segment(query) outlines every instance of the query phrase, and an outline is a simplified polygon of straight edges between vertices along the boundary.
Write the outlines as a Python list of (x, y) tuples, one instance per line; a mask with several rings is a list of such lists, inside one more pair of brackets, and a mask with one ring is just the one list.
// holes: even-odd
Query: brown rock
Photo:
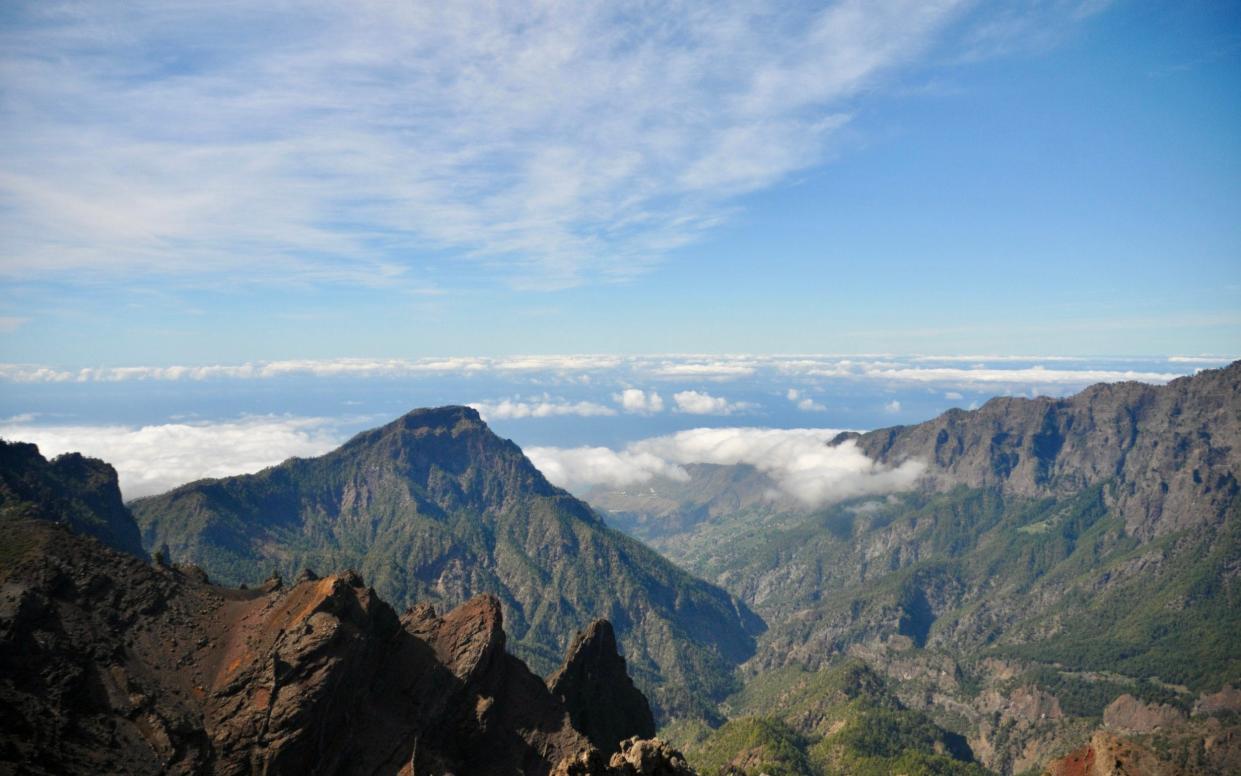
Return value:
[(1089, 744), (1054, 761), (1045, 769), (1044, 776), (1182, 776), (1185, 772), (1178, 767), (1160, 760), (1155, 754), (1145, 747), (1132, 741), (1104, 731), (1096, 731)]
[(1195, 715), (1214, 714), (1227, 711), (1241, 711), (1241, 690), (1234, 688), (1229, 684), (1215, 693), (1203, 694), (1195, 705), (1194, 711)]
[(612, 627), (606, 620), (595, 620), (586, 631), (575, 634), (563, 666), (548, 679), (548, 688), (568, 709), (574, 728), (583, 733), (593, 745), (604, 751), (612, 751), (624, 740), (632, 737), (649, 738), (655, 735), (655, 722), (646, 699), (629, 678), (624, 659), (619, 655)]
[(551, 776), (697, 776), (696, 772), (690, 768), (682, 754), (660, 739), (644, 740), (634, 737), (620, 743), (620, 750), (607, 759), (594, 747), (588, 747), (561, 761), (553, 772)]
[[(4, 523), (5, 541), (17, 549), (0, 561), (0, 772), (56, 773), (335, 774), (544, 774), (590, 747), (589, 739), (572, 727), (568, 710), (523, 663), (507, 653), (499, 600), (479, 596), (440, 617), (430, 606), (416, 606), (401, 618), (353, 573), (241, 591), (211, 585), (193, 571), (151, 565), (48, 522), (14, 520)], [(588, 691), (647, 711), (645, 702), (629, 682), (606, 624), (595, 624), (566, 662), (559, 686), (579, 703)], [(633, 724), (629, 717), (590, 717), (605, 724)], [(599, 753), (580, 767), (602, 766)], [(624, 678), (621, 688), (606, 684)]]
[(1163, 728), (1175, 726), (1186, 719), (1186, 715), (1177, 708), (1164, 704), (1147, 704), (1128, 694), (1123, 694), (1115, 699), (1104, 710), (1103, 721), (1106, 726), (1123, 732), (1134, 733), (1152, 733)]

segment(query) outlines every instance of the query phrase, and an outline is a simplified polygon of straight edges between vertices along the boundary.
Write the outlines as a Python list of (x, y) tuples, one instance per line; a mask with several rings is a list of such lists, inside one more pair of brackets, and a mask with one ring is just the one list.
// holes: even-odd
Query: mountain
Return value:
[[(861, 659), (886, 678), (904, 706), (965, 737), (979, 762), (1003, 774), (1026, 771), (1089, 741), (1110, 703), (1127, 694), (1145, 705), (1171, 705), (1184, 713), (1186, 730), (1216, 730), (1198, 741), (1241, 736), (1227, 709), (1210, 710), (1201, 699), (1241, 685), (1241, 576), (1241, 503), (1237, 482), (1241, 461), (1241, 367), (1241, 362), (1157, 387), (1133, 383), (1098, 385), (1066, 399), (997, 398), (975, 411), (954, 410), (923, 424), (839, 436), (832, 444), (855, 444), (880, 464), (894, 466), (915, 458), (928, 466), (914, 490), (879, 498), (862, 498), (813, 510), (745, 506), (683, 521), (671, 510), (657, 531), (658, 510), (616, 519), (665, 549), (686, 568), (724, 587), (750, 605), (769, 624), (754, 657), (743, 668), (747, 687), (772, 672), (827, 670), (847, 659)], [(679, 503), (743, 504), (753, 490), (743, 472), (717, 472), (678, 484)], [(1212, 744), (1202, 756), (1203, 773), (1241, 768), (1241, 751)], [(739, 495), (717, 486), (735, 479), (747, 484)], [(1189, 763), (1196, 755), (1167, 753)]]
[(925, 485), (942, 491), (961, 485), (973, 488), (997, 487), (1003, 494), (1034, 498), (1070, 496), (1096, 484), (1109, 483), (1108, 507), (1124, 517), (1126, 533), (1143, 540), (1220, 522), (1238, 495), (1238, 463), (1241, 447), (1241, 361), (1223, 369), (1207, 370), (1158, 387), (1134, 382), (1095, 385), (1068, 399), (996, 397), (974, 412), (952, 410), (925, 424), (879, 430), (856, 437), (859, 447), (878, 462), (895, 464), (914, 457), (932, 464)]
[(732, 667), (750, 657), (762, 623), (743, 605), (718, 588), (698, 580), (638, 542), (606, 526), (586, 504), (550, 484), (513, 443), (495, 436), (470, 407), (417, 410), (383, 427), (361, 433), (340, 448), (318, 458), (290, 460), (256, 474), (194, 483), (131, 504), (147, 548), (165, 548), (175, 561), (197, 564), (225, 583), (253, 583), (273, 570), (290, 577), (302, 568), (359, 569), (384, 597), (406, 606), (420, 600), (453, 606), (481, 593), (495, 594), (502, 602), (513, 650), (540, 672), (550, 671), (582, 623), (603, 617), (613, 622), (630, 671), (662, 714), (712, 714), (710, 701), (733, 688)]
[(31, 518), (60, 522), (85, 535), (93, 536), (115, 549), (141, 556), (145, 555), (138, 530), (129, 511), (122, 502), (116, 470), (106, 463), (74, 453), (62, 455), (50, 461), (45, 460), (34, 444), (0, 441), (0, 519)]
[[(131, 773), (410, 774), (424, 773), (543, 774), (604, 757), (572, 724), (569, 711), (522, 662), (506, 653), (500, 601), (482, 595), (441, 616), (424, 603), (399, 616), (352, 572), (318, 579), (308, 574), (288, 589), (274, 579), (255, 589), (231, 589), (210, 584), (199, 569), (148, 564), (49, 522), (15, 519), (4, 523), (7, 550), (0, 563), (0, 772), (43, 774)], [(614, 674), (619, 657), (597, 641), (595, 649), (570, 655), (563, 670), (620, 680), (616, 693), (635, 692), (627, 677)], [(636, 717), (625, 717), (626, 706), (611, 710), (609, 734), (623, 738), (651, 727), (644, 701)], [(670, 766), (671, 750), (647, 745)]]

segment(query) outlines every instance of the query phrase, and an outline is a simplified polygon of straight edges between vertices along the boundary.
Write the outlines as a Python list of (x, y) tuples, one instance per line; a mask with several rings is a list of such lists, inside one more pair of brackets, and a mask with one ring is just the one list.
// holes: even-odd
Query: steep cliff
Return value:
[(43, 458), (34, 444), (0, 441), (0, 519), (25, 517), (60, 522), (83, 534), (93, 536), (113, 548), (139, 556), (145, 556), (138, 530), (129, 511), (122, 502), (116, 471), (106, 463), (74, 453), (63, 455), (49, 461)]

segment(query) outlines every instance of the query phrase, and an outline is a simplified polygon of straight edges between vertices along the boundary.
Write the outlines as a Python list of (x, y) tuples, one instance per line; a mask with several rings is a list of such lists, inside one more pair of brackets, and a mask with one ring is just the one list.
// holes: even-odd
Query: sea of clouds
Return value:
[(473, 406), (496, 432), (517, 442), (552, 481), (580, 493), (597, 485), (621, 487), (659, 477), (680, 477), (690, 463), (750, 464), (767, 473), (782, 493), (810, 504), (906, 488), (920, 473), (914, 464), (896, 469), (879, 468), (849, 443), (830, 448), (826, 443), (841, 429), (861, 430), (928, 419), (951, 407), (971, 408), (996, 395), (1068, 395), (1092, 383), (1132, 380), (1158, 384), (1229, 362), (1222, 356), (1179, 356), (1141, 359), (998, 356), (763, 356), (743, 355), (621, 356), (604, 355), (302, 360), (209, 365), (60, 367), (34, 364), (0, 364), (0, 438), (35, 442), (47, 456), (76, 450), (108, 461), (117, 467), (126, 498), (154, 494), (191, 480), (256, 471), (294, 456), (313, 456), (328, 451), (361, 430), (383, 424), (416, 407), (459, 403)]

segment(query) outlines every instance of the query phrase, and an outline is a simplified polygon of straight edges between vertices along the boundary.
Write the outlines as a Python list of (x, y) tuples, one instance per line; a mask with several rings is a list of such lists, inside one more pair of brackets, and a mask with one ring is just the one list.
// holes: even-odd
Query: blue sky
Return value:
[(1236, 354), (1241, 340), (1241, 5), (1221, 2), (989, 2), (783, 4), (778, 14), (740, 2), (662, 6), (453, 3), (448, 11), (392, 3), (11, 3), (3, 10), (0, 109), (0, 354), (5, 362), (62, 366), (208, 364), (264, 359), (548, 353), (781, 352)]
[[(1093, 382), (1135, 379), (1158, 384), (1241, 355), (1241, 2), (878, 0), (813, 3), (400, 3), (372, 0), (42, 2), (0, 7), (0, 437), (37, 441), (47, 454), (78, 449), (116, 463), (127, 497), (320, 452), (416, 406), (468, 402), (573, 487), (640, 481), (665, 465), (800, 454), (837, 430), (914, 422), (997, 395), (1067, 395)], [(862, 465), (853, 459), (824, 462), (825, 483)]]

